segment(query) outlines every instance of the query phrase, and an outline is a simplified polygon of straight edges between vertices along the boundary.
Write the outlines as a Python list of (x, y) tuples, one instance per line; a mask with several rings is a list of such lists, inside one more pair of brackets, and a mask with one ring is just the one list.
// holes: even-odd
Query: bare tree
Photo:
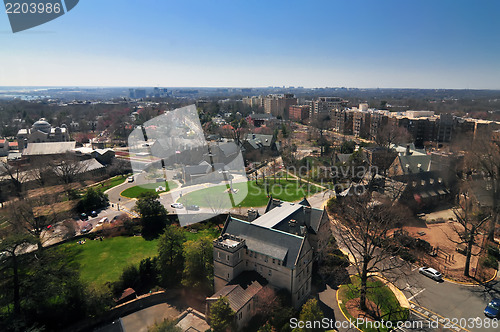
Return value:
[(319, 115), (315, 116), (311, 122), (311, 125), (316, 128), (319, 135), (318, 142), (319, 147), (320, 145), (320, 155), (323, 156), (325, 152), (326, 148), (330, 143), (327, 138), (324, 134), (325, 131), (332, 128), (331, 118), (329, 114), (317, 114)]
[(460, 208), (454, 208), (453, 211), (460, 226), (452, 225), (454, 232), (458, 235), (459, 239), (458, 241), (448, 237), (449, 240), (459, 245), (465, 245), (465, 252), (466, 260), (464, 270), (464, 275), (469, 277), (470, 264), (471, 258), (473, 254), (472, 251), (474, 245), (481, 245), (476, 241), (479, 234), (481, 234), (486, 223), (491, 217), (491, 215), (485, 216), (473, 207), (472, 201), (465, 192), (462, 196), (463, 198)]
[(365, 193), (361, 195), (356, 195), (345, 197), (342, 203), (344, 207), (343, 220), (343, 225), (334, 233), (341, 247), (345, 247), (354, 261), (354, 267), (358, 273), (360, 278), (360, 309), (366, 311), (368, 308), (367, 301), (368, 279), (371, 274), (387, 272), (400, 267), (404, 264), (400, 260), (390, 259), (394, 256), (395, 252), (384, 247), (384, 244), (390, 242), (390, 231), (398, 227), (400, 222), (400, 215), (397, 206), (386, 202), (374, 201), (369, 193)]
[(491, 198), (492, 217), (490, 220), (488, 232), (488, 240), (493, 241), (494, 237), (495, 229), (500, 213), (500, 142), (491, 139), (491, 132), (486, 132), (476, 137), (473, 142), (471, 148), (466, 151), (465, 161), (466, 173), (470, 174), (475, 173), (483, 178)]
[(28, 179), (34, 181), (41, 187), (46, 186), (50, 181), (50, 180), (54, 178), (54, 174), (55, 166), (52, 159), (48, 158), (40, 159), (36, 164), (30, 165), (30, 167), (26, 170)]
[[(48, 240), (46, 232), (49, 225), (53, 225), (57, 220), (57, 214), (54, 208), (54, 202), (50, 201), (51, 197), (47, 195), (34, 198), (27, 198), (11, 203), (8, 208), (7, 222), (16, 230), (20, 232), (28, 233), (36, 239), (38, 250), (42, 250), (44, 242)], [(38, 210), (42, 207), (45, 213), (40, 213)]]
[(11, 183), (14, 195), (20, 197), (22, 196), (23, 192), (23, 184), (26, 179), (28, 174), (24, 171), (18, 163), (10, 164), (6, 161), (0, 161), (0, 178), (4, 178), (6, 180)]
[(397, 144), (395, 145), (409, 143), (412, 139), (411, 135), (406, 128), (398, 126), (392, 123), (388, 123), (380, 128), (374, 138), (375, 142), (380, 146), (389, 149), (392, 144)]
[(0, 266), (2, 266), (2, 270), (8, 267), (7, 262), (10, 261), (10, 266), (12, 269), (12, 286), (14, 309), (14, 314), (18, 315), (21, 313), (20, 278), (20, 264), (18, 260), (19, 251), (25, 246), (34, 243), (34, 239), (29, 234), (13, 232), (6, 236), (2, 236), (2, 240), (0, 242), (0, 252), (6, 253), (0, 256)]
[(81, 178), (82, 174), (87, 171), (87, 165), (85, 162), (81, 161), (74, 155), (69, 152), (62, 157), (55, 161), (55, 165), (54, 172), (58, 178), (64, 185), (67, 194), (69, 199), (71, 188), (71, 184), (77, 181)]

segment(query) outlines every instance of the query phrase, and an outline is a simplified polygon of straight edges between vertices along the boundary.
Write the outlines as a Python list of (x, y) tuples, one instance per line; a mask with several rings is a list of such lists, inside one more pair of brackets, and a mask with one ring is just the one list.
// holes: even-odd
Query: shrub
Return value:
[(483, 259), (482, 264), (483, 266), (491, 268), (497, 269), (498, 265), (498, 261), (497, 260), (494, 256), (490, 255), (487, 255), (486, 258)]
[(431, 244), (427, 241), (421, 239), (417, 239), (416, 242), (416, 249), (420, 250), (426, 253), (429, 253), (432, 249), (432, 248)]
[(412, 254), (406, 249), (402, 249), (399, 254), (402, 259), (408, 262), (412, 263), (416, 262), (416, 257)]
[(488, 255), (495, 257), (498, 260), (500, 260), (500, 249), (496, 247), (490, 245), (488, 248)]
[(327, 202), (327, 208), (329, 211), (333, 210), (336, 206), (337, 205), (337, 201), (336, 197), (334, 197), (330, 198)]

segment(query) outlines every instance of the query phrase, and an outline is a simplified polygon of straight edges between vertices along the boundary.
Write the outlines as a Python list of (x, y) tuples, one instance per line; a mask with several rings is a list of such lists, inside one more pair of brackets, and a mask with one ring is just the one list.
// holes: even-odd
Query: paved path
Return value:
[(148, 326), (152, 325), (156, 322), (160, 322), (167, 318), (175, 318), (181, 313), (173, 307), (165, 303), (162, 303), (133, 313), (120, 319), (122, 320), (122, 322), (125, 332), (148, 332)]

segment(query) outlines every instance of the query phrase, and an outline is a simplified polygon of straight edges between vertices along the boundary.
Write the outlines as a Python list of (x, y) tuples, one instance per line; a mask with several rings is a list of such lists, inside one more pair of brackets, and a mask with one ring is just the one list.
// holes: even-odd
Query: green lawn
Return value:
[[(133, 264), (138, 264), (142, 259), (157, 256), (157, 250), (158, 240), (147, 241), (138, 236), (131, 237), (119, 236), (121, 237), (107, 238), (102, 241), (87, 239), (85, 244), (81, 245), (76, 243), (76, 241), (61, 245), (68, 249), (72, 261), (80, 264), (80, 273), (82, 281), (89, 283), (101, 284), (117, 281), (121, 275), (124, 268)], [(186, 236), (186, 241), (195, 240), (201, 237), (206, 236), (214, 239), (219, 235), (219, 231), (214, 228), (200, 230), (195, 233), (185, 230)]]
[(194, 240), (198, 239), (198, 238), (207, 236), (213, 239), (215, 239), (220, 235), (220, 231), (214, 228), (208, 228), (210, 229), (206, 229), (200, 230), (195, 233), (186, 230), (186, 239), (187, 241)]
[[(396, 297), (389, 288), (381, 281), (372, 277), (368, 282), (367, 298), (378, 306), (383, 320), (395, 322), (400, 320), (404, 320), (408, 319), (408, 310), (400, 306)], [(346, 308), (345, 303), (351, 299), (359, 298), (359, 293), (358, 288), (360, 284), (360, 280), (358, 276), (351, 276), (351, 284), (343, 285), (339, 288), (338, 298), (343, 302), (339, 305), (346, 316), (353, 321), (357, 320), (349, 314)], [(357, 326), (362, 330), (368, 332), (375, 332), (379, 330), (365, 326)], [(380, 331), (387, 331), (387, 329), (380, 329)]]
[[(136, 198), (141, 194), (145, 192), (151, 192), (156, 193), (155, 189), (159, 187), (160, 186), (165, 186), (164, 182), (156, 182), (154, 183), (149, 183), (141, 185), (138, 185), (127, 189), (122, 192), (121, 193), (122, 196), (129, 198)], [(175, 182), (168, 181), (168, 184), (166, 189), (167, 190), (158, 192), (158, 193), (167, 192), (170, 190), (174, 189), (178, 186)]]
[[(322, 190), (322, 189), (312, 184), (309, 185), (309, 195), (307, 195), (307, 183), (303, 183), (299, 184), (298, 180), (293, 180), (277, 179), (275, 184), (273, 178), (268, 178), (268, 191), (260, 178), (258, 184), (253, 181), (242, 183), (237, 183), (233, 185), (233, 189), (238, 189), (237, 193), (232, 195), (235, 202), (235, 206), (241, 205), (243, 207), (257, 207), (266, 205), (269, 199), (268, 192), (275, 198), (285, 201), (295, 201), (301, 199), (305, 196), (311, 195)], [(183, 196), (177, 201), (186, 205), (193, 204), (204, 207), (215, 206), (222, 208), (229, 208), (233, 207), (229, 197), (230, 195), (225, 194), (226, 185), (221, 185), (196, 191)]]
[(95, 186), (97, 188), (103, 191), (105, 191), (123, 183), (124, 183), (129, 175), (120, 175), (113, 177), (100, 184)]
[(65, 244), (73, 255), (73, 260), (80, 264), (80, 270), (82, 281), (90, 283), (102, 284), (118, 280), (124, 268), (129, 265), (133, 264), (137, 264), (143, 259), (149, 257), (156, 256), (157, 252), (157, 240), (147, 241), (140, 237), (121, 237), (108, 238), (101, 241), (87, 239), (85, 244), (81, 245), (74, 242)]

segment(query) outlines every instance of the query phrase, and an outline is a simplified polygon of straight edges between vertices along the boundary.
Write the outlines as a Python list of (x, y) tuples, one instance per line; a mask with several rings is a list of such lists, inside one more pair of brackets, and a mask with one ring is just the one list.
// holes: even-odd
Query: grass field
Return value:
[(99, 190), (105, 191), (123, 183), (124, 183), (129, 175), (120, 175), (113, 177), (103, 182), (102, 184), (96, 185), (96, 188), (101, 189)]
[[(80, 273), (82, 281), (89, 283), (104, 284), (107, 282), (113, 282), (118, 280), (124, 268), (130, 265), (137, 264), (143, 259), (157, 255), (157, 250), (158, 240), (147, 241), (140, 237), (121, 237), (107, 238), (102, 241), (87, 239), (85, 244), (81, 245), (74, 242), (63, 244), (69, 252), (72, 257), (72, 261), (80, 264)], [(186, 230), (186, 240), (195, 240), (203, 236), (208, 236), (214, 239), (219, 235), (219, 231), (213, 228), (209, 228), (193, 233)]]
[(105, 239), (102, 241), (87, 239), (85, 244), (81, 245), (75, 242), (65, 244), (73, 255), (73, 260), (80, 264), (80, 272), (82, 281), (90, 283), (102, 284), (118, 280), (124, 268), (129, 265), (133, 264), (137, 264), (144, 258), (155, 256), (157, 252), (157, 240), (147, 241), (140, 237), (115, 237)]
[[(159, 182), (157, 183), (151, 183), (140, 185), (135, 186), (127, 189), (122, 192), (121, 193), (122, 196), (129, 198), (136, 198), (141, 194), (145, 192), (151, 192), (156, 193), (155, 189), (159, 187), (160, 186), (165, 186), (165, 182)], [(166, 190), (158, 192), (158, 193), (167, 192), (170, 190), (175, 189), (178, 185), (174, 182), (169, 181), (167, 184)]]
[[(275, 184), (273, 178), (268, 178), (268, 191), (261, 179), (256, 185), (255, 181), (233, 184), (233, 189), (238, 189), (238, 193), (232, 195), (236, 202), (236, 206), (240, 205), (243, 207), (252, 207), (265, 206), (269, 199), (268, 192), (275, 198), (285, 201), (295, 201), (301, 199), (305, 196), (311, 195), (322, 190), (322, 189), (310, 183), (308, 195), (308, 187), (307, 183), (303, 183), (299, 184), (298, 180), (293, 180), (277, 179)], [(226, 198), (230, 195), (223, 195), (227, 188), (225, 184), (196, 191), (183, 196), (177, 201), (186, 205), (193, 204), (206, 207), (216, 203), (211, 201), (214, 197), (221, 198)], [(231, 207), (231, 203), (228, 198), (226, 202), (222, 203), (224, 208)], [(247, 191), (246, 197), (243, 197)], [(239, 203), (242, 198), (243, 200)]]
[[(400, 306), (396, 297), (388, 287), (384, 285), (382, 281), (372, 278), (368, 282), (367, 298), (378, 306), (381, 316), (381, 320), (394, 322), (400, 320), (404, 320), (408, 319), (408, 310)], [(351, 284), (341, 286), (338, 292), (338, 298), (341, 302), (340, 307), (350, 320), (355, 321), (357, 317), (352, 317), (347, 310), (345, 303), (352, 299), (359, 298), (359, 293), (358, 289), (360, 284), (360, 280), (358, 276), (351, 276)], [(365, 326), (357, 326), (362, 330), (368, 332), (374, 332), (379, 330)], [(387, 331), (387, 328), (381, 328), (380, 331)]]

